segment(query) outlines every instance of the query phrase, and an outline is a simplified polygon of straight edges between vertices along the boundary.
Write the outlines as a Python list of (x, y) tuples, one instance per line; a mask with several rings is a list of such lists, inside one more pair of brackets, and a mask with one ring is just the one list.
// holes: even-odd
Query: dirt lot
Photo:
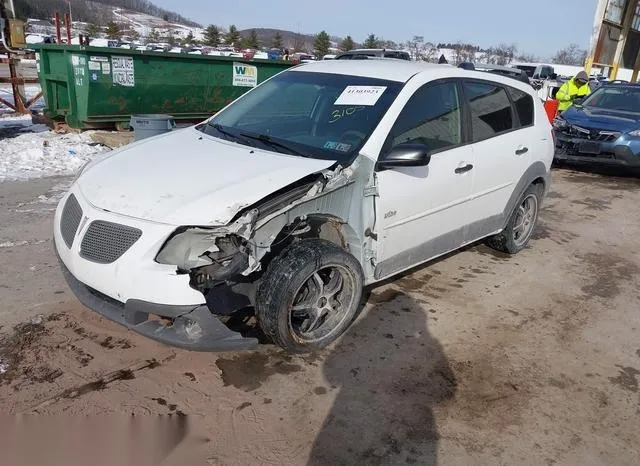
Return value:
[(268, 345), (255, 352), (216, 354), (189, 353), (153, 343), (106, 321), (83, 309), (68, 291), (58, 272), (50, 239), (52, 207), (68, 179), (0, 184), (0, 324), (5, 335), (0, 352), (7, 371), (0, 376), (0, 407), (6, 413), (107, 414), (174, 414), (171, 419), (187, 419), (204, 464), (581, 464), (638, 464), (640, 453), (640, 278), (640, 179), (604, 176), (572, 170), (555, 170), (553, 187), (531, 246), (516, 257), (504, 257), (482, 246), (471, 247), (373, 290), (365, 312), (342, 340), (324, 353), (311, 357), (291, 357)]

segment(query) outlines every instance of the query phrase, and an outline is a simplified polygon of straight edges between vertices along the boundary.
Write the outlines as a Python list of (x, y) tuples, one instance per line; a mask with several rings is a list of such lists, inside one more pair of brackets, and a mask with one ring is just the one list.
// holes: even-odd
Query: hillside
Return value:
[[(278, 33), (282, 36), (283, 43), (286, 48), (303, 50), (313, 50), (314, 45), (315, 36), (310, 34), (298, 33), (292, 31), (268, 28), (254, 28), (239, 31), (242, 37), (247, 37), (252, 30), (256, 31), (260, 44), (265, 47), (269, 47), (271, 44), (274, 36)], [(342, 40), (342, 38), (336, 37), (330, 37), (336, 47)]]
[[(111, 12), (115, 9), (119, 8), (161, 18), (172, 23), (177, 23), (195, 27), (200, 25), (174, 12), (158, 7), (148, 0), (70, 0), (71, 9), (74, 21), (79, 21), (101, 25), (106, 25), (112, 18)], [(49, 19), (57, 12), (63, 14), (69, 10), (69, 3), (65, 0), (14, 0), (17, 16), (22, 19), (31, 18)]]

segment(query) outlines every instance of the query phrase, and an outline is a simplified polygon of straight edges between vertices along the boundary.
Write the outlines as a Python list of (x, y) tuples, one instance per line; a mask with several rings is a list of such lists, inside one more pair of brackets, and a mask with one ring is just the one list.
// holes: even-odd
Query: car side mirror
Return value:
[(380, 169), (385, 169), (397, 167), (412, 167), (425, 166), (429, 164), (431, 158), (430, 154), (430, 150), (428, 146), (424, 144), (406, 143), (402, 143), (392, 148), (382, 159), (378, 161), (377, 166)]
[(583, 103), (585, 99), (583, 98), (577, 98), (572, 100), (573, 104), (576, 105), (581, 106)]

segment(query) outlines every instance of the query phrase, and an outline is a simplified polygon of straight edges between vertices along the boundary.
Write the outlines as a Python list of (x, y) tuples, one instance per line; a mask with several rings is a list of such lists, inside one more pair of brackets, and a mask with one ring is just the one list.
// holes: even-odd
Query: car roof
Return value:
[[(328, 73), (359, 76), (399, 82), (403, 83), (409, 80), (412, 76), (425, 71), (442, 69), (444, 65), (440, 65), (423, 62), (418, 62), (403, 60), (379, 58), (381, 59), (357, 60), (335, 60), (319, 61), (298, 66), (292, 69), (292, 71), (298, 71)], [(455, 67), (446, 67), (454, 71)]]
[(350, 75), (405, 83), (417, 74), (427, 74), (432, 75), (433, 79), (450, 78), (471, 78), (492, 81), (518, 88), (531, 94), (531, 86), (511, 77), (480, 71), (466, 70), (446, 64), (436, 64), (418, 61), (411, 61), (379, 58), (381, 59), (357, 60), (323, 60), (299, 65), (290, 69), (289, 72), (311, 72)]

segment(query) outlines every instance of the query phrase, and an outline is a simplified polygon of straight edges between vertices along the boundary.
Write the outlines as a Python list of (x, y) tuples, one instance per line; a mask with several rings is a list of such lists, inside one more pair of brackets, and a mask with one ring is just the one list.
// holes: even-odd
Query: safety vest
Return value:
[(572, 100), (577, 97), (583, 98), (589, 95), (591, 91), (589, 84), (587, 83), (580, 87), (577, 86), (572, 78), (561, 86), (556, 95), (556, 98), (559, 102), (558, 111), (563, 111), (569, 108), (572, 104)]

